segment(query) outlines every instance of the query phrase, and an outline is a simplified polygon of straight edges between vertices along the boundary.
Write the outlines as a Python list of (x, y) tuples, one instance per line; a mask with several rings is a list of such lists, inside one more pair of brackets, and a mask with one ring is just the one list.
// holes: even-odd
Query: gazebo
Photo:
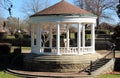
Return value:
[[(38, 54), (38, 55), (42, 54), (47, 55), (81, 55), (89, 53), (95, 53), (95, 29), (96, 19), (97, 17), (93, 14), (69, 3), (64, 0), (63, 0), (58, 3), (43, 10), (35, 14), (30, 17), (31, 27), (31, 53)], [(71, 24), (75, 24), (73, 25), (77, 26), (77, 46), (70, 46), (70, 33), (69, 29)], [(42, 33), (44, 25), (45, 24), (49, 24), (49, 31), (47, 31), (49, 34), (49, 46), (42, 46)], [(86, 40), (85, 37), (85, 31), (86, 25), (88, 26), (89, 24), (91, 32), (90, 38), (90, 45), (88, 46), (85, 45)], [(62, 31), (65, 31), (66, 37), (66, 42), (64, 48), (62, 45), (62, 47), (60, 46), (61, 40), (60, 36)], [(54, 42), (53, 41), (53, 31), (55, 32), (56, 36)], [(53, 47), (53, 42), (56, 45), (54, 46)], [(36, 31), (36, 35), (35, 33)]]

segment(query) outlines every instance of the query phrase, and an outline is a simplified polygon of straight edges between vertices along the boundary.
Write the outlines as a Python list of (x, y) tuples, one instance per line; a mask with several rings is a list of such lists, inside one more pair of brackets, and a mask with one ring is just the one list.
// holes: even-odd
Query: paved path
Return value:
[(55, 77), (60, 78), (93, 78), (93, 76), (91, 75), (86, 75), (86, 73), (65, 73), (51, 72), (34, 72), (26, 71), (14, 70), (8, 69), (8, 73), (9, 73), (23, 77), (36, 78), (44, 78), (42, 77), (47, 78), (57, 78)]

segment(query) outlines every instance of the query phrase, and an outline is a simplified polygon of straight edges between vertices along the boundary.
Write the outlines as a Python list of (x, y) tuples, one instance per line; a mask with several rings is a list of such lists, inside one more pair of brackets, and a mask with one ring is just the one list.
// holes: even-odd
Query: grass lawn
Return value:
[(2, 71), (0, 71), (0, 78), (21, 78), (23, 77), (19, 77), (6, 73), (5, 73)]
[(7, 36), (7, 39), (15, 39), (15, 36)]
[[(30, 50), (31, 47), (22, 47), (22, 50)], [(18, 46), (12, 46), (11, 48), (11, 52), (13, 52), (15, 48), (18, 48)]]

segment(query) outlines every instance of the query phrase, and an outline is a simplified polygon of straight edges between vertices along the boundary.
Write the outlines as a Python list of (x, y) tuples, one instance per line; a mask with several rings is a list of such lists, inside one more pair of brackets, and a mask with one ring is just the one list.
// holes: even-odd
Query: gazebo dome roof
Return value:
[(55, 15), (73, 15), (86, 16), (93, 16), (95, 15), (91, 13), (78, 7), (73, 5), (69, 3), (64, 0), (62, 0), (62, 1), (56, 4), (45, 9), (41, 11), (36, 13), (37, 14), (35, 14), (30, 17), (37, 16), (42, 16)]

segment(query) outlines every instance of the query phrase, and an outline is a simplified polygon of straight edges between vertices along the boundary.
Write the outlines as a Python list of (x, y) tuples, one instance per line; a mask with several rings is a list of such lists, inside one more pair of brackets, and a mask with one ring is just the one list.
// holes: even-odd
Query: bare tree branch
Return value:
[(12, 4), (13, 3), (9, 0), (0, 0), (0, 7), (6, 10), (8, 10), (8, 9)]
[[(44, 5), (47, 6), (48, 0), (40, 1), (40, 0), (30, 0), (30, 1), (25, 1), (23, 2), (23, 6), (21, 7), (22, 12), (24, 13), (25, 15), (29, 16), (41, 10), (44, 8)], [(46, 4), (46, 5), (45, 4)]]
[[(98, 18), (98, 24), (97, 25), (99, 24), (99, 20), (100, 20), (100, 18), (104, 18), (104, 17), (107, 17), (108, 18), (108, 17), (110, 18), (109, 14), (107, 14), (107, 12), (104, 12), (109, 9), (109, 10), (115, 10), (116, 6), (115, 4), (117, 4), (118, 0), (74, 0), (74, 1), (77, 6), (81, 7), (82, 9), (85, 9), (85, 10), (92, 12), (93, 14), (97, 15)], [(84, 8), (83, 8), (84, 7)], [(106, 14), (105, 14), (106, 13)]]
[(11, 10), (13, 6), (11, 1), (9, 0), (0, 0), (0, 8), (1, 8), (8, 11), (10, 16), (12, 15)]

